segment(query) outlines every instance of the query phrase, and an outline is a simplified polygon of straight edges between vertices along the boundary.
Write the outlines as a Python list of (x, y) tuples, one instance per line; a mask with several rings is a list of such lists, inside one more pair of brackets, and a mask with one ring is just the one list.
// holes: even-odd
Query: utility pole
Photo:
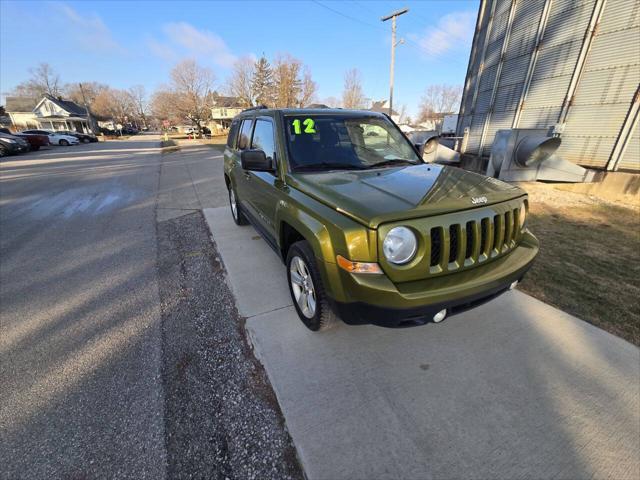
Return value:
[(396, 43), (396, 18), (401, 15), (408, 12), (410, 10), (407, 8), (403, 8), (381, 18), (381, 21), (384, 22), (390, 19), (392, 20), (392, 28), (391, 51), (390, 76), (390, 84), (389, 107), (389, 116), (392, 117), (393, 107), (394, 70), (395, 60), (395, 46), (405, 43), (403, 39), (401, 39)]

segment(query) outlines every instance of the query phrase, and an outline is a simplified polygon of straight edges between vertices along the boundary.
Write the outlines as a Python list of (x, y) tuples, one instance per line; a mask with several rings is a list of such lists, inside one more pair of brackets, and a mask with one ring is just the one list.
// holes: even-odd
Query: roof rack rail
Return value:
[(255, 106), (247, 108), (241, 111), (243, 111), (244, 112), (256, 110), (267, 109), (268, 107), (264, 105), (257, 105), (259, 106)]

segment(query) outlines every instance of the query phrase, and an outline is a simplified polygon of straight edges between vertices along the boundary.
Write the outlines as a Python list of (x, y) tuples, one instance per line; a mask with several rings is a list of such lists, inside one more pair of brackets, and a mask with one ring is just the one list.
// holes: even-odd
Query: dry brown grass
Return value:
[(615, 204), (582, 194), (557, 190), (552, 185), (538, 184), (522, 185), (529, 192), (530, 202), (529, 227), (540, 240), (541, 245), (539, 257), (519, 288), (525, 292), (640, 346), (640, 205)]

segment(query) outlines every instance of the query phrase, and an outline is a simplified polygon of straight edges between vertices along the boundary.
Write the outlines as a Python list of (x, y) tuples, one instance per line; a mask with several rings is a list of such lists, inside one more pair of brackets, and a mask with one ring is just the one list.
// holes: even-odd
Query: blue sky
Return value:
[(406, 5), (411, 11), (398, 19), (398, 33), (406, 42), (397, 48), (394, 105), (406, 104), (409, 114), (415, 114), (423, 91), (429, 85), (438, 83), (463, 84), (479, 1), (333, 1), (161, 2), (34, 2), (1, 0), (0, 7), (0, 93), (5, 94), (29, 76), (29, 68), (46, 61), (59, 73), (63, 82), (99, 81), (120, 89), (142, 83), (150, 92), (167, 82), (170, 68), (182, 58), (193, 58), (215, 71), (218, 87), (222, 87), (236, 59), (245, 56), (259, 56), (264, 52), (270, 59), (277, 54), (288, 52), (308, 65), (319, 88), (318, 99), (341, 96), (344, 72), (352, 67), (361, 70), (365, 95), (375, 99), (388, 98), (391, 22), (381, 23), (380, 17)]

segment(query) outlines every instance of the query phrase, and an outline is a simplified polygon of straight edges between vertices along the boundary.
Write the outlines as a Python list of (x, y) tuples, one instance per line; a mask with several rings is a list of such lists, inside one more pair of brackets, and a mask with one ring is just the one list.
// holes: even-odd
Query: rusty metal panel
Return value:
[(507, 59), (513, 58), (522, 55), (530, 56), (535, 44), (536, 35), (542, 12), (545, 0), (529, 0), (525, 2), (518, 2), (513, 22), (513, 25), (508, 47), (505, 55)]
[[(560, 156), (581, 165), (602, 168), (607, 166), (630, 108), (631, 103), (640, 82), (640, 26), (636, 25), (639, 10), (625, 0), (616, 2), (607, 2), (595, 35), (566, 118), (566, 124), (562, 138), (563, 142), (558, 152)], [(627, 22), (621, 19), (625, 16), (619, 11), (624, 9), (629, 16)]]
[[(503, 39), (506, 31), (507, 23), (509, 15), (509, 8), (507, 8), (501, 12), (502, 13), (496, 12), (494, 17), (492, 29), (490, 33), (489, 40), (490, 44)], [(505, 1), (503, 0), (498, 2), (498, 6), (507, 5), (507, 7), (512, 3), (509, 0)]]
[(620, 170), (640, 171), (640, 122), (635, 127), (632, 135), (621, 159), (618, 166)]
[[(636, 64), (640, 63), (640, 26), (636, 26), (627, 29), (611, 31), (603, 33), (599, 30), (596, 36), (595, 40), (588, 57), (585, 70), (592, 70), (596, 68), (609, 68), (620, 65)], [(610, 4), (608, 8), (612, 8)]]
[(607, 5), (604, 13), (602, 22), (598, 30), (600, 35), (618, 30), (622, 30), (640, 26), (640, 2), (637, 0), (615, 0), (613, 5)]
[(501, 38), (493, 42), (488, 45), (484, 64), (486, 68), (497, 65), (499, 61), (500, 57), (500, 53), (502, 48), (502, 44), (503, 36)]
[(599, 159), (606, 157), (610, 154), (615, 142), (615, 137), (593, 136), (572, 136), (562, 135), (562, 143), (558, 151), (560, 157), (573, 163), (588, 167), (601, 167), (602, 163)]
[(614, 68), (608, 68), (586, 71), (581, 78), (579, 87), (573, 102), (573, 106), (586, 105), (591, 105), (602, 106), (610, 104), (624, 104), (628, 106), (629, 100), (640, 82), (640, 63), (633, 65), (625, 65)]
[(595, 0), (576, 1), (572, 0), (566, 2), (554, 0), (551, 10), (550, 16), (544, 37), (544, 42), (545, 48), (569, 42), (578, 41), (581, 43), (585, 32), (588, 26), (594, 8)]
[[(499, 89), (500, 94), (496, 98), (494, 102), (494, 111), (493, 118), (500, 112), (504, 112), (509, 111), (512, 118), (517, 107), (523, 85), (523, 83), (522, 82), (511, 85), (501, 86)], [(508, 126), (503, 128), (509, 128)]]
[(564, 143), (565, 136), (573, 135), (601, 137), (611, 137), (615, 140), (629, 109), (629, 102), (625, 103), (597, 105), (574, 105), (569, 112), (562, 137)]
[(550, 106), (531, 108), (524, 110), (520, 119), (519, 128), (545, 128), (554, 125), (561, 111), (561, 105), (554, 106)]
[[(561, 106), (570, 80), (570, 75), (559, 76), (548, 78), (543, 81), (533, 82), (531, 86), (527, 97), (525, 101), (524, 112), (531, 109), (546, 107)], [(556, 118), (554, 122), (558, 120)]]
[(524, 55), (509, 59), (504, 62), (503, 67), (499, 81), (499, 86), (501, 87), (518, 83), (522, 83), (524, 80), (529, 62), (530, 56), (528, 55)]

